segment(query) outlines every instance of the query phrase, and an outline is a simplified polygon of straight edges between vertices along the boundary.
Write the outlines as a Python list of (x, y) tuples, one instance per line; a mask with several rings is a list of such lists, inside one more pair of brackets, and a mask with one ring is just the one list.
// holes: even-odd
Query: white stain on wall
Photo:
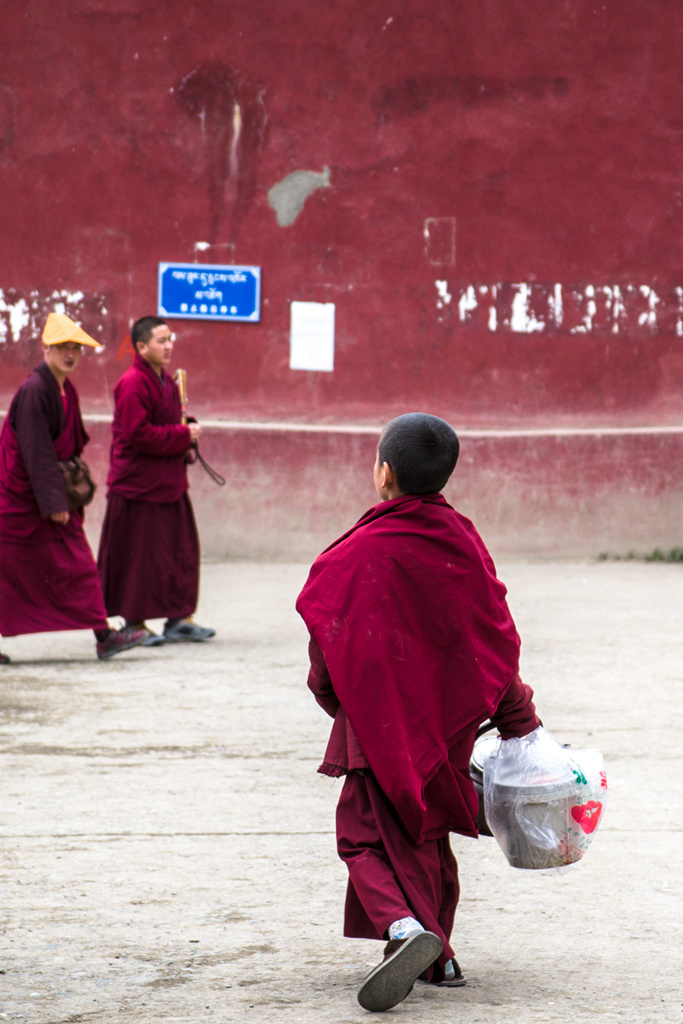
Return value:
[(84, 292), (65, 289), (49, 291), (33, 290), (23, 293), (18, 290), (0, 288), (0, 344), (11, 342), (15, 343), (40, 337), (49, 312), (65, 313), (79, 323), (84, 323), (85, 329), (97, 340), (103, 335), (107, 310), (105, 295), (94, 293), (87, 296)]
[(513, 300), (510, 324), (512, 331), (522, 333), (533, 333), (545, 330), (545, 321), (537, 318), (529, 309), (529, 301), (531, 293), (530, 285), (524, 283), (513, 286), (516, 290)]
[(639, 324), (642, 326), (647, 326), (653, 329), (656, 328), (657, 319), (656, 308), (659, 303), (660, 299), (653, 289), (647, 286), (640, 286), (640, 293), (647, 299), (648, 305), (648, 309), (639, 315)]
[(559, 284), (554, 284), (552, 293), (549, 297), (549, 316), (555, 327), (560, 327), (562, 323), (563, 313), (563, 307), (562, 286)]
[(460, 320), (464, 322), (468, 319), (468, 314), (477, 309), (478, 305), (474, 286), (470, 286), (461, 293), (458, 303), (458, 311)]
[[(466, 284), (453, 288), (446, 279), (434, 282), (437, 292), (436, 307), (440, 312), (453, 301), (454, 313), (460, 323), (494, 332), (501, 330), (524, 334), (552, 331), (584, 336), (598, 331), (617, 334), (624, 329), (632, 333), (673, 333), (683, 338), (683, 286), (653, 287), (648, 285), (574, 284), (527, 282), (484, 284)], [(440, 313), (439, 322), (443, 322), (447, 314)]]
[(0, 318), (0, 341), (4, 341), (9, 331), (14, 341), (18, 340), (24, 327), (27, 327), (30, 321), (30, 317), (28, 307), (25, 300), (22, 298), (12, 303), (6, 303), (2, 297), (0, 297), (0, 313), (5, 313), (4, 317)]
[(452, 296), (448, 290), (448, 285), (447, 281), (436, 280), (435, 283), (439, 297), (437, 301), (437, 309), (441, 309), (450, 304), (452, 300)]
[(456, 223), (454, 217), (430, 217), (425, 219), (423, 227), (423, 233), (425, 248), (425, 256), (432, 265), (455, 265), (455, 241)]

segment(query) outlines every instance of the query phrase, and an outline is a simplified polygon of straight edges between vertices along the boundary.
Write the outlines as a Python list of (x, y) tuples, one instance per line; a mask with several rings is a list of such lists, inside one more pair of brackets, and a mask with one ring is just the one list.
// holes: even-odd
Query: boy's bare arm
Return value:
[(339, 701), (334, 691), (329, 673), (321, 649), (312, 636), (309, 642), (309, 649), (310, 669), (308, 679), (308, 685), (315, 696), (317, 703), (333, 718), (339, 706)]
[(517, 673), (504, 692), (495, 713), (491, 718), (492, 723), (497, 727), (503, 739), (524, 736), (533, 731), (540, 724), (533, 701), (533, 692), (530, 687), (523, 683)]

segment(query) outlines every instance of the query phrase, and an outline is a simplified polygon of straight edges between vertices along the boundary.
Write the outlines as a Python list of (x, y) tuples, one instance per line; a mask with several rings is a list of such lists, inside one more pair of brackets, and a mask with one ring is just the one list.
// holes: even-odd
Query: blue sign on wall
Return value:
[(158, 316), (172, 318), (240, 321), (260, 321), (260, 285), (261, 267), (248, 266), (160, 263), (158, 281)]

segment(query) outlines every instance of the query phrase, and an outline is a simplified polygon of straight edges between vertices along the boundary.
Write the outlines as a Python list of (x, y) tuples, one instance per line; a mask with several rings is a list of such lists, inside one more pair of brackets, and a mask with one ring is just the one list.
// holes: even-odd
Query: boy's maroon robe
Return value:
[[(334, 693), (368, 764), (415, 843), (453, 831), (476, 836), (476, 795), (469, 776), (469, 759), (478, 724), (493, 715), (505, 691), (518, 675), (519, 639), (505, 599), (506, 587), (498, 580), (492, 560), (472, 523), (453, 509), (440, 494), (402, 497), (378, 504), (316, 560), (296, 605), (323, 657)], [(427, 800), (429, 786), (435, 799)]]
[(180, 423), (180, 403), (177, 387), (163, 368), (159, 377), (137, 352), (133, 365), (124, 373), (114, 390), (115, 405), (108, 479), (107, 509), (102, 529), (98, 560), (108, 615), (120, 615), (130, 622), (139, 622), (149, 618), (185, 618), (196, 609), (199, 575), (199, 543), (192, 509), (187, 493), (188, 486), (185, 457), (191, 446), (189, 429)]
[(68, 379), (64, 383), (65, 398), (63, 402), (55, 377), (43, 362), (21, 386), (14, 399), (0, 435), (0, 635), (11, 636), (36, 632), (106, 627), (106, 616), (96, 564), (83, 531), (83, 511), (71, 511), (67, 525), (56, 524), (50, 517), (53, 513), (67, 510), (68, 504), (58, 461), (81, 454), (88, 438), (83, 425), (76, 390)]
[(453, 954), (448, 939), (458, 896), (457, 869), (448, 844), (448, 831), (476, 836), (477, 796), (469, 775), (469, 761), (478, 724), (492, 717), (505, 736), (526, 734), (538, 725), (529, 690), (518, 677), (519, 639), (490, 556), (472, 523), (454, 510), (440, 494), (403, 496), (376, 506), (316, 560), (296, 605), (311, 634), (309, 684), (322, 707), (336, 717), (321, 772), (331, 775), (349, 773), (337, 813), (338, 850), (350, 870), (345, 921), (345, 935), (380, 938), (391, 922), (409, 913), (445, 940), (440, 966)]

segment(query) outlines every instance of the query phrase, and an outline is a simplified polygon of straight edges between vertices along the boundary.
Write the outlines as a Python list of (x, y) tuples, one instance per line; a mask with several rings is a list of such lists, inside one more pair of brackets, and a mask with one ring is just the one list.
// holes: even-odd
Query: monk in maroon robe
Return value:
[(504, 738), (526, 735), (538, 726), (530, 689), (518, 677), (519, 639), (490, 556), (471, 522), (454, 510), (440, 493), (455, 466), (460, 445), (451, 426), (436, 417), (414, 412), (390, 422), (381, 434), (374, 474), (380, 502), (316, 560), (296, 605), (310, 632), (310, 689), (334, 721), (321, 773), (346, 777), (337, 810), (337, 850), (349, 869), (344, 935), (388, 940), (383, 961), (365, 980), (357, 998), (369, 1010), (386, 1010), (406, 997), (418, 975), (433, 984), (455, 987), (465, 983), (449, 940), (459, 893), (456, 861), (450, 848), (448, 833), (477, 836), (478, 799), (468, 769), (478, 725), (490, 718)]
[[(0, 435), (0, 635), (9, 636), (48, 631), (92, 628), (96, 633), (98, 658), (107, 658), (140, 642), (145, 634), (112, 630), (108, 626), (97, 568), (83, 529), (83, 508), (69, 511), (64, 479), (58, 463), (80, 455), (88, 440), (81, 416), (77, 392), (68, 377), (79, 363), (82, 345), (98, 347), (96, 342), (64, 314), (50, 314), (43, 334), (44, 360), (20, 387), (13, 400)], [(2, 663), (10, 660), (3, 654)]]
[[(179, 391), (166, 370), (173, 352), (173, 337), (165, 321), (151, 316), (136, 321), (130, 334), (136, 351), (133, 363), (116, 385), (106, 512), (102, 528), (98, 560), (107, 613), (124, 617), (127, 626), (146, 629), (145, 645), (155, 646), (163, 642), (201, 641), (216, 635), (214, 630), (200, 626), (191, 619), (197, 605), (199, 581), (199, 543), (192, 507), (188, 495), (187, 460), (202, 432), (197, 422), (182, 424)], [(153, 618), (167, 618), (162, 636), (155, 634), (145, 622)]]

